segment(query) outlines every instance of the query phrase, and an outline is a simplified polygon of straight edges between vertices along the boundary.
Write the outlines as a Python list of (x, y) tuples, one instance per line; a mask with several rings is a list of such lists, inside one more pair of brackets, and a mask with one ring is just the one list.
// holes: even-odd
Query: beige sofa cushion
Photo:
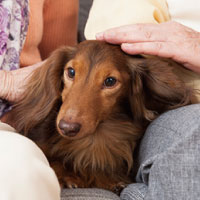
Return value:
[(170, 19), (167, 4), (165, 0), (94, 0), (89, 15), (86, 25), (85, 30), (85, 35), (86, 39), (95, 39), (96, 33), (101, 32), (107, 29), (123, 25), (138, 23), (159, 23), (167, 21)]

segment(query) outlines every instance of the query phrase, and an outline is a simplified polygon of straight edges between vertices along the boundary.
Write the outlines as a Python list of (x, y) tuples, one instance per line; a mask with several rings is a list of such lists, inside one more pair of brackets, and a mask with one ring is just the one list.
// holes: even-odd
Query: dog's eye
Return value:
[(104, 86), (109, 87), (111, 87), (115, 85), (117, 81), (114, 77), (109, 77), (107, 78), (106, 78), (104, 82)]
[(66, 70), (68, 70), (68, 77), (72, 79), (74, 78), (75, 74), (75, 70), (71, 67), (70, 67)]

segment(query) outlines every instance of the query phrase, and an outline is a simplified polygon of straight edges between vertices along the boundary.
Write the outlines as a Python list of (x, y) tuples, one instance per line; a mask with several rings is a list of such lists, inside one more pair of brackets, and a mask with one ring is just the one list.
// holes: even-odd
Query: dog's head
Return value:
[(55, 51), (41, 68), (36, 71), (32, 77), (27, 87), (23, 100), (16, 106), (14, 115), (16, 120), (15, 126), (18, 131), (23, 131), (27, 133), (34, 127), (42, 123), (50, 117), (51, 123), (56, 125), (58, 131), (63, 137), (74, 139), (81, 138), (93, 133), (101, 123), (113, 115), (125, 112), (136, 122), (143, 123), (152, 120), (159, 114), (167, 110), (191, 103), (192, 91), (186, 87), (182, 81), (173, 73), (173, 66), (166, 62), (156, 59), (144, 58), (137, 56), (129, 56), (122, 52), (119, 46), (108, 44), (104, 42), (94, 41), (85, 41), (73, 48), (63, 47)]
[(105, 43), (87, 41), (78, 45), (72, 58), (65, 64), (63, 72), (63, 79), (64, 87), (61, 95), (62, 97), (62, 103), (57, 118), (57, 123), (58, 131), (63, 135), (70, 137), (76, 136), (77, 138), (86, 136), (86, 135), (94, 133), (99, 124), (108, 118), (112, 113), (120, 111), (120, 105), (127, 95), (130, 82), (130, 74), (125, 64), (126, 61), (124, 55), (120, 52), (118, 47), (109, 45)]

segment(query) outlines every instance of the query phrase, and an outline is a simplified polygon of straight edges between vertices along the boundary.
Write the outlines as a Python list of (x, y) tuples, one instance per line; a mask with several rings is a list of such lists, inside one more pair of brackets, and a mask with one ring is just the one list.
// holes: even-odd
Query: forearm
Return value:
[(13, 85), (12, 84), (12, 79), (11, 75), (12, 76), (10, 72), (8, 71), (0, 70), (0, 84), (1, 82), (0, 87), (0, 98), (5, 99), (7, 99), (11, 92), (9, 86)]
[(0, 98), (6, 99), (7, 100), (13, 102), (19, 101), (23, 94), (26, 85), (33, 72), (34, 71), (44, 63), (44, 61), (34, 65), (16, 70), (10, 71), (6, 71), (0, 70)]

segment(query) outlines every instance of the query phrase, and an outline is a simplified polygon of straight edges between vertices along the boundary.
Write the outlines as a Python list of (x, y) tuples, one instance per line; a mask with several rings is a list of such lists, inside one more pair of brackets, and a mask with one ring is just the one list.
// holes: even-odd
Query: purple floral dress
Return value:
[[(29, 0), (0, 0), (0, 70), (14, 70), (19, 68), (19, 56), (25, 40), (28, 28), (28, 22)], [(8, 103), (4, 100), (0, 99), (0, 116), (8, 109), (9, 109)]]

